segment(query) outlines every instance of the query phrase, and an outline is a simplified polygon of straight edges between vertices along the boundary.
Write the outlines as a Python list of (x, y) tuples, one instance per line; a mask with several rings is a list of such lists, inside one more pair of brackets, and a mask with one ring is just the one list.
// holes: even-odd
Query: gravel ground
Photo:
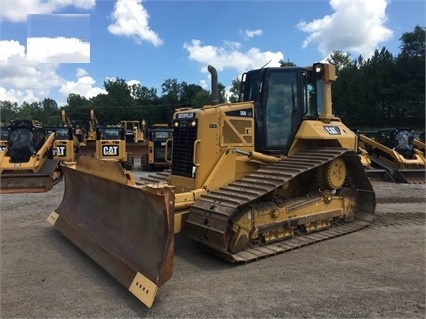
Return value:
[(1, 195), (1, 318), (68, 318), (85, 317), (110, 318), (114, 317), (193, 318), (383, 318), (425, 318), (425, 184), (412, 184), (373, 183), (377, 198), (376, 218), (372, 225), (360, 231), (245, 265), (231, 265), (205, 253), (193, 242), (183, 237), (177, 236), (175, 244), (175, 264), (173, 277), (159, 289), (153, 308), (148, 309), (104, 271), (47, 223), (46, 219), (50, 212), (57, 208), (62, 198), (64, 183), (60, 182), (50, 192), (39, 194), (13, 194)]

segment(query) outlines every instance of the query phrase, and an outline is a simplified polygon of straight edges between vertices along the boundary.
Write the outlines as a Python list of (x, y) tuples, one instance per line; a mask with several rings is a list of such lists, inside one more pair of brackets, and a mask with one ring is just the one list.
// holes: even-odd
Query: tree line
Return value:
[[(348, 126), (366, 129), (397, 126), (425, 130), (425, 27), (416, 26), (413, 31), (404, 33), (401, 37), (400, 53), (394, 56), (384, 47), (375, 51), (372, 57), (365, 59), (361, 56), (356, 59), (351, 59), (349, 54), (341, 51), (334, 51), (327, 60), (336, 65), (337, 81), (332, 85), (333, 112)], [(93, 109), (100, 124), (115, 124), (122, 120), (145, 120), (149, 126), (155, 123), (169, 123), (175, 110), (182, 107), (198, 108), (211, 103), (210, 91), (204, 89), (200, 86), (175, 79), (166, 79), (161, 86), (161, 96), (156, 89), (146, 87), (139, 84), (128, 85), (124, 79), (118, 77), (104, 82), (105, 93), (88, 99), (78, 94), (69, 94), (66, 104), (59, 107), (55, 100), (47, 98), (40, 102), (16, 104), (9, 101), (0, 101), (0, 106), (2, 125), (14, 119), (37, 119), (47, 126), (61, 125), (61, 110), (65, 110), (70, 120), (89, 120), (90, 112)], [(238, 102), (241, 79), (236, 78), (231, 83), (230, 96), (226, 97), (224, 84), (219, 83), (219, 102)], [(279, 61), (282, 67), (296, 65), (290, 61)]]

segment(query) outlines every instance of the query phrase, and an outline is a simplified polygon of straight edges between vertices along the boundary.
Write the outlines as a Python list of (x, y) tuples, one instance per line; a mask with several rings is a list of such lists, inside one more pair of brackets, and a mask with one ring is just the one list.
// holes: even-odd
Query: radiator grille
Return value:
[(196, 139), (197, 135), (197, 130), (196, 126), (186, 126), (180, 125), (174, 128), (173, 133), (173, 139), (172, 162), (171, 173), (175, 175), (187, 177), (192, 177), (193, 167), (193, 163), (194, 143)]

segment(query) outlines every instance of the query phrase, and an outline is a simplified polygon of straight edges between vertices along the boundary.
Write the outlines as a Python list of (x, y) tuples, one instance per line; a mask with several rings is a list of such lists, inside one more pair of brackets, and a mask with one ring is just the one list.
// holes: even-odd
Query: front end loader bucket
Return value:
[(31, 171), (3, 171), (0, 176), (0, 194), (11, 193), (33, 193), (46, 192), (52, 189), (54, 185), (62, 180), (62, 174), (58, 160), (50, 159), (44, 163), (42, 168), (37, 172), (35, 173)]
[(124, 171), (118, 162), (103, 161), (87, 156), (81, 156), (74, 168), (63, 166), (65, 189), (62, 201), (57, 209), (49, 215), (48, 220), (51, 224), (102, 267), (147, 306), (151, 307), (158, 288), (171, 277), (173, 270), (174, 236), (174, 217), (173, 213), (174, 201), (174, 196), (168, 188), (161, 188), (149, 191), (128, 183), (128, 173)]

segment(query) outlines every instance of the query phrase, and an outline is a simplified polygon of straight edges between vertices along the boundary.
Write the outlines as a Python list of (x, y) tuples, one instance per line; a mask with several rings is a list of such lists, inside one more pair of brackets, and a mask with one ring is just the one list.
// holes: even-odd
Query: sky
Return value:
[(39, 102), (46, 98), (54, 99), (60, 106), (65, 105), (68, 95), (72, 93), (89, 98), (105, 92), (104, 82), (116, 78), (124, 79), (129, 84), (138, 83), (149, 88), (157, 88), (157, 95), (161, 96), (161, 84), (168, 79), (199, 85), (210, 91), (210, 77), (206, 67), (210, 64), (217, 69), (219, 82), (229, 88), (234, 78), (246, 71), (264, 66), (278, 66), (280, 60), (290, 61), (299, 66), (306, 66), (325, 59), (332, 51), (337, 50), (349, 53), (354, 60), (360, 55), (365, 59), (371, 57), (375, 49), (387, 48), (394, 56), (400, 52), (400, 37), (405, 32), (412, 32), (417, 24), (423, 28), (426, 23), (426, 2), (421, 0), (241, 0), (167, 0), (0, 0), (0, 101), (9, 101), (17, 104)]

